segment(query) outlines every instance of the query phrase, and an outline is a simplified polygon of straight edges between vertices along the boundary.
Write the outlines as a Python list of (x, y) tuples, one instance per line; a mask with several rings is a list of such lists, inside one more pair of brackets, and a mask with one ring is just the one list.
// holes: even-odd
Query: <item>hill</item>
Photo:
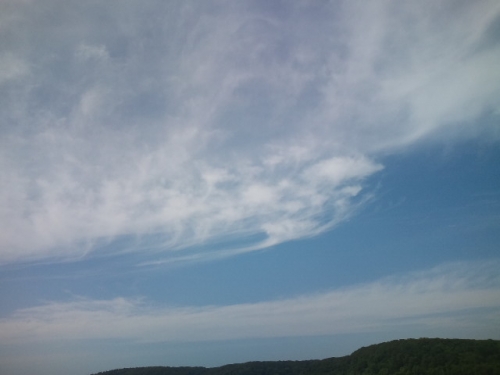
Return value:
[(214, 368), (196, 367), (150, 367), (119, 369), (99, 373), (94, 375), (390, 375), (415, 375), (419, 374), (434, 375), (500, 375), (500, 341), (492, 340), (434, 339), (423, 338), (417, 339), (398, 340), (364, 347), (354, 352), (350, 356), (320, 360), (251, 362), (239, 364), (232, 364)]

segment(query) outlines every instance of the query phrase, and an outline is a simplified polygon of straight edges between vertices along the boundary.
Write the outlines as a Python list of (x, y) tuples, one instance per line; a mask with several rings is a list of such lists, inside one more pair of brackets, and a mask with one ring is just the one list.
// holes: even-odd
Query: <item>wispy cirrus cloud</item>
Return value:
[(287, 299), (271, 301), (223, 306), (179, 307), (161, 307), (140, 299), (117, 298), (109, 300), (95, 300), (83, 299), (66, 302), (59, 302), (18, 310), (10, 316), (0, 319), (0, 341), (11, 343), (43, 342), (89, 339), (126, 339), (139, 342), (227, 340), (232, 339), (281, 337), (386, 331), (409, 327), (420, 327), (421, 332), (435, 330), (435, 334), (449, 335), (492, 334), (491, 327), (498, 326), (498, 317), (500, 294), (498, 271), (498, 262), (458, 263), (443, 265), (430, 270), (397, 277), (392, 277), (366, 284)]
[[(468, 5), (453, 1), (406, 4), (390, 1), (313, 4), (302, 2), (273, 7), (254, 2), (223, 3), (157, 2), (84, 3), (52, 1), (38, 4), (4, 1), (0, 19), (4, 49), (0, 82), (1, 134), (0, 263), (49, 258), (74, 258), (95, 250), (96, 244), (129, 235), (156, 251), (167, 251), (240, 237), (259, 235), (259, 241), (234, 250), (256, 249), (320, 233), (348, 217), (366, 197), (366, 179), (383, 168), (379, 156), (400, 151), (406, 146), (434, 138), (498, 137), (494, 126), (477, 127), (472, 121), (481, 115), (499, 116), (500, 79), (497, 67), (500, 57), (500, 48), (491, 35), (500, 16), (500, 7), (496, 1), (478, 1)], [(153, 245), (144, 239), (153, 236), (158, 239)]]

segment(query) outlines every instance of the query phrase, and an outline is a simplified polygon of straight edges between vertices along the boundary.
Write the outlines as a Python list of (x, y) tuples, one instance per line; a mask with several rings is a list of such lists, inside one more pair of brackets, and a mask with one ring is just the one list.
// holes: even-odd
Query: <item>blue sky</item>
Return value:
[(254, 360), (307, 359), (345, 355), (361, 346), (397, 338), (418, 337), (500, 338), (500, 69), (500, 6), (497, 1), (295, 1), (44, 1), (5, 1), (0, 4), (0, 371), (7, 374), (87, 374), (114, 368), (153, 365), (217, 365)]

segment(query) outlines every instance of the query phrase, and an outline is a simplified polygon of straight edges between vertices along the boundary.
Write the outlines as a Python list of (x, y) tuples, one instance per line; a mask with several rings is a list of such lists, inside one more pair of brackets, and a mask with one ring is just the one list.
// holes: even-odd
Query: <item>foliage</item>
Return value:
[(322, 360), (252, 362), (227, 365), (215, 368), (193, 367), (148, 367), (114, 370), (100, 373), (95, 375), (390, 375), (500, 375), (500, 341), (488, 340), (436, 339), (422, 338), (418, 339), (398, 340), (365, 347), (356, 351), (349, 356)]

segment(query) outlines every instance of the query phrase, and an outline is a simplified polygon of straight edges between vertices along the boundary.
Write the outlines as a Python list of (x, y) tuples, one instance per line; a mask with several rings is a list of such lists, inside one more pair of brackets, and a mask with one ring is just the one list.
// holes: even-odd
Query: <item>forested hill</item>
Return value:
[(215, 368), (193, 367), (147, 367), (113, 370), (99, 373), (99, 375), (328, 375), (389, 375), (405, 374), (454, 375), (500, 375), (500, 341), (492, 340), (432, 339), (416, 339), (398, 340), (361, 348), (348, 356), (321, 360), (252, 362), (227, 365)]

